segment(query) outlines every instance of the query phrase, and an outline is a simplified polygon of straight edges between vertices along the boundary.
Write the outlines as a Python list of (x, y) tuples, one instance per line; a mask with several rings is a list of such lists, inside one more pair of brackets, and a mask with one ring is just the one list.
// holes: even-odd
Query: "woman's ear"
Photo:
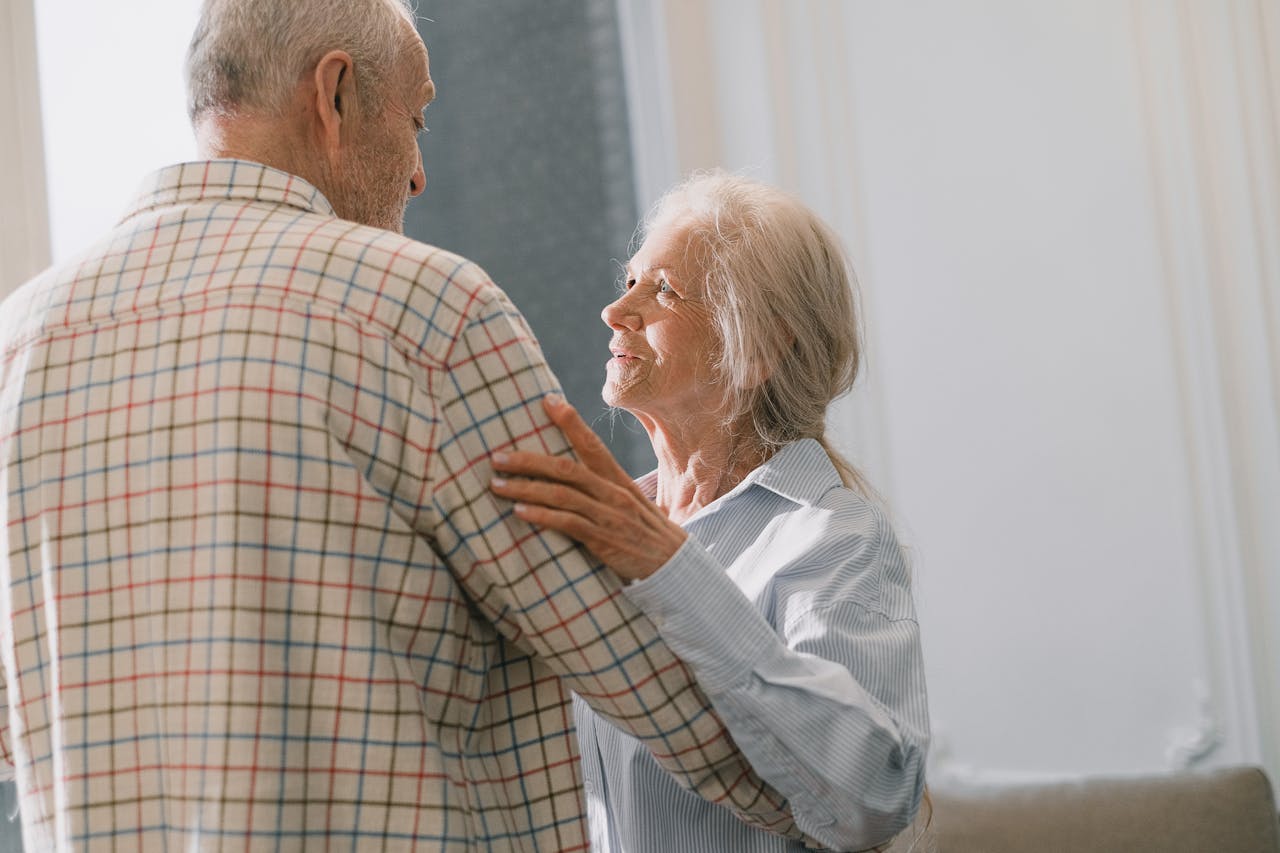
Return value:
[(786, 355), (786, 351), (790, 351), (795, 347), (795, 334), (787, 334), (785, 345), (777, 351), (771, 353), (767, 363), (758, 359), (753, 359), (743, 378), (745, 389), (752, 389), (756, 388), (768, 381), (772, 376), (777, 366)]
[(744, 390), (754, 389), (765, 383), (771, 376), (773, 372), (773, 367), (769, 364), (765, 364), (759, 361), (752, 361), (748, 370), (744, 372), (743, 380)]

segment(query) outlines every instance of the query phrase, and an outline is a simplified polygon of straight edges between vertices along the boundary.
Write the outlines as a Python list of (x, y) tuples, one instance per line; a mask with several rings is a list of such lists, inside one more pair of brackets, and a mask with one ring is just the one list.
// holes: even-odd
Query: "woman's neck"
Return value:
[(648, 431), (658, 461), (656, 502), (674, 522), (681, 523), (732, 489), (768, 457), (759, 447), (736, 436), (735, 431), (716, 424), (700, 429), (676, 428), (640, 418)]

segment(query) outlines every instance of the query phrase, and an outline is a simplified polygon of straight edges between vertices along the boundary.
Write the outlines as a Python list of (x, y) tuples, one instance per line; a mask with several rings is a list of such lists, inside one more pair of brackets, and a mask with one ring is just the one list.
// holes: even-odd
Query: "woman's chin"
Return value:
[(631, 411), (631, 407), (637, 400), (635, 389), (616, 383), (611, 378), (606, 380), (601, 393), (602, 400), (609, 407)]
[(607, 381), (601, 392), (601, 396), (604, 403), (608, 406), (614, 408), (625, 408), (625, 402), (624, 398), (612, 384)]

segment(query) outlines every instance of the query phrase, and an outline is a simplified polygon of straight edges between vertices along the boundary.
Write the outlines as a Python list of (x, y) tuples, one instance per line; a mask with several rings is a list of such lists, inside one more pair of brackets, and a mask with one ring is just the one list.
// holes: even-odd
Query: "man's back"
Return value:
[(683, 669), (609, 582), (563, 540), (541, 536), (513, 522), (486, 490), (484, 459), (514, 443), (560, 453), (564, 441), (536, 411), (538, 397), (557, 388), (518, 314), (479, 269), (455, 255), (336, 218), (315, 188), (282, 172), (240, 160), (170, 167), (117, 230), (75, 265), (30, 282), (5, 304), (0, 419), (8, 513), (0, 618), (10, 636), (0, 645), (8, 709), (0, 744), (18, 771), (27, 839), (41, 845), (152, 847), (401, 847), (571, 850), (585, 848), (580, 782), (563, 674), (572, 688), (684, 754), (656, 721), (664, 716), (699, 749), (725, 738)]

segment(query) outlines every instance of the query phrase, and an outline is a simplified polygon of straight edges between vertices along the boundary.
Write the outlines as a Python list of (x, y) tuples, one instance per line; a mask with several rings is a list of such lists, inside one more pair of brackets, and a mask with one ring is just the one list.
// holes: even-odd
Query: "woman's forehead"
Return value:
[(632, 256), (627, 265), (627, 270), (637, 277), (656, 270), (677, 270), (684, 271), (701, 266), (698, 249), (704, 240), (694, 230), (694, 221), (684, 218), (660, 224), (650, 230), (639, 250)]

